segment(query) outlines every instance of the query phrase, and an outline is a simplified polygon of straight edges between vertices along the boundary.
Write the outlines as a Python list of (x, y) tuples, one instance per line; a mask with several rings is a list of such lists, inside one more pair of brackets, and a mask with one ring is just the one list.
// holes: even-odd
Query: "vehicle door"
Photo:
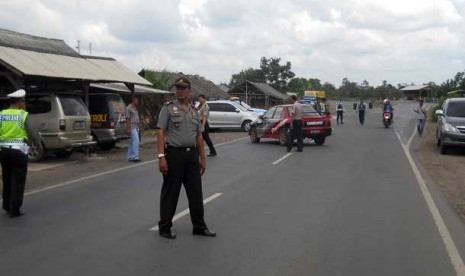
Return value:
[(217, 128), (224, 127), (226, 124), (226, 117), (225, 113), (226, 105), (225, 103), (220, 103), (208, 102), (209, 109), (209, 115), (208, 122), (210, 127), (213, 128)]
[(243, 112), (241, 112), (241, 107), (235, 105), (231, 103), (226, 103), (224, 104), (225, 118), (225, 126), (227, 127), (236, 128), (240, 128), (242, 124)]
[(57, 94), (64, 115), (64, 119), (65, 137), (69, 139), (78, 140), (80, 139), (85, 140), (90, 134), (91, 121), (89, 112), (81, 97), (76, 95), (66, 94)]
[(116, 138), (119, 139), (124, 138), (128, 138), (125, 130), (126, 126), (126, 122), (125, 111), (126, 106), (120, 94), (108, 94), (106, 96), (108, 101), (108, 105), (110, 114), (109, 114), (113, 124), (112, 127), (115, 131)]
[(275, 111), (271, 117), (267, 119), (267, 125), (264, 134), (270, 137), (277, 137), (280, 129), (282, 126), (281, 122), (282, 123), (284, 119), (284, 108), (281, 106), (276, 106)]
[(271, 133), (270, 129), (271, 123), (273, 119), (273, 114), (275, 113), (276, 109), (276, 107), (271, 107), (273, 108), (268, 109), (262, 117), (262, 121), (259, 125), (257, 129), (259, 136), (268, 135)]

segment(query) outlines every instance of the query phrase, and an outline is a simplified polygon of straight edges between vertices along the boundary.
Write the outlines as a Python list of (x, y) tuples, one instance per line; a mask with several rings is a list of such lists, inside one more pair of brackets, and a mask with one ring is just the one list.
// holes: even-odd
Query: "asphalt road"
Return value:
[[(28, 195), (25, 200), (26, 216), (16, 219), (0, 216), (0, 275), (435, 275), (461, 275), (451, 263), (458, 261), (445, 245), (443, 233), (438, 230), (413, 171), (396, 134), (400, 134), (401, 141), (407, 143), (413, 128), (414, 118), (410, 102), (397, 105), (394, 126), (386, 130), (380, 122), (380, 110), (370, 111), (363, 126), (358, 123), (353, 111), (348, 110), (344, 125), (335, 125), (335, 130), (322, 147), (306, 142), (303, 153), (293, 152), (289, 154), (274, 141), (262, 141), (256, 145), (245, 139), (218, 147), (218, 157), (208, 159), (207, 172), (204, 176), (204, 198), (211, 200), (205, 206), (207, 225), (219, 235), (215, 238), (193, 236), (189, 215), (182, 216), (174, 222), (174, 230), (179, 237), (175, 240), (162, 239), (153, 229), (158, 219), (159, 194), (162, 182), (156, 162), (148, 162), (108, 174)], [(448, 214), (446, 219), (459, 252), (463, 250), (462, 222)], [(178, 214), (188, 208), (184, 190), (178, 205)], [(439, 203), (439, 209), (446, 208)]]

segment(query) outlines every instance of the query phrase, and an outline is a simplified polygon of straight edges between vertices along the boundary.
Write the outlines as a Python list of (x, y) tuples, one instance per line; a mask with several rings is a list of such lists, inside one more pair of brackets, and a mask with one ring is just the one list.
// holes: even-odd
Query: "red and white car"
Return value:
[[(288, 132), (291, 122), (291, 113), (292, 105), (288, 104), (286, 105), (280, 105), (270, 108), (267, 112), (252, 123), (249, 132), (250, 139), (254, 143), (258, 143), (263, 138), (278, 139), (281, 145), (285, 145), (286, 139), (286, 133)], [(314, 140), (317, 145), (323, 145), (327, 136), (332, 135), (331, 118), (329, 114), (320, 115), (314, 108), (309, 105), (303, 105), (302, 114), (302, 129), (304, 138), (309, 138)]]

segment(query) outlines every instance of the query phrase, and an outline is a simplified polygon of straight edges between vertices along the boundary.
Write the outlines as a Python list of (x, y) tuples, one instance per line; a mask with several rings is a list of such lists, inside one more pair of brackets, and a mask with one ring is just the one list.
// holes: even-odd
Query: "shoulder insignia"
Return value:
[(166, 105), (170, 105), (173, 104), (173, 101), (167, 101), (163, 104), (166, 106)]

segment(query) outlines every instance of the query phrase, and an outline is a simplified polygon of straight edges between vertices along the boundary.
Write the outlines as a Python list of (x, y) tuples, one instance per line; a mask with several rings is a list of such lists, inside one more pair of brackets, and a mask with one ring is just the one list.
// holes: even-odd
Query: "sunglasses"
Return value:
[(176, 90), (178, 91), (182, 91), (190, 89), (188, 88), (190, 87), (182, 86), (176, 86)]

